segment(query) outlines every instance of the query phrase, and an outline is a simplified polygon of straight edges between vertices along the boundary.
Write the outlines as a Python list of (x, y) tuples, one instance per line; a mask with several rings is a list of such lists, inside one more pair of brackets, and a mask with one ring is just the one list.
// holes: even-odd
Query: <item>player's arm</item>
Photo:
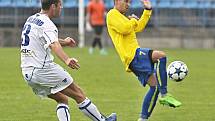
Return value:
[(135, 32), (141, 32), (146, 26), (150, 18), (152, 12), (152, 8), (150, 0), (141, 0), (142, 4), (143, 2), (144, 8), (145, 8), (143, 13), (141, 17), (138, 21), (138, 23), (135, 29)]
[(59, 41), (57, 29), (54, 25), (52, 26), (50, 26), (44, 27), (43, 32), (43, 34), (41, 34), (41, 39), (42, 37), (45, 41), (45, 43), (44, 48), (47, 49), (48, 47), (51, 48), (52, 52), (53, 52), (66, 64), (73, 69), (77, 69), (80, 68), (80, 65), (79, 65), (77, 60), (73, 58), (69, 58), (69, 57), (63, 50), (61, 45)]
[(68, 46), (72, 47), (76, 46), (76, 43), (74, 39), (69, 37), (68, 37), (64, 39), (59, 38), (58, 40), (62, 47), (63, 46)]
[(108, 14), (107, 18), (107, 22), (109, 23), (107, 23), (110, 28), (118, 32), (119, 33), (124, 34), (128, 34), (132, 32), (137, 25), (137, 20), (133, 18), (129, 20), (127, 20), (121, 16), (115, 13), (110, 13), (112, 14)]
[(61, 42), (55, 41), (53, 43), (49, 45), (49, 46), (54, 53), (67, 65), (73, 69), (79, 69), (80, 67), (80, 65), (79, 65), (77, 60), (74, 58), (69, 58), (69, 56), (64, 52), (60, 43)]

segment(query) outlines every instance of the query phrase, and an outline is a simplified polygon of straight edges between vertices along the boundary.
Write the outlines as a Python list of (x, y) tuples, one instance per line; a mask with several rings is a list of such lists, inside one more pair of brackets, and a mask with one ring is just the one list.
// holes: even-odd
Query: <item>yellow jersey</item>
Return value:
[(150, 18), (152, 11), (153, 10), (144, 10), (144, 11), (140, 19), (138, 20), (133, 18), (131, 19), (128, 18), (124, 15), (120, 13), (117, 9), (113, 8), (107, 14), (107, 24), (108, 32), (117, 51), (119, 55), (121, 60), (125, 66), (126, 70), (126, 71), (131, 72), (129, 68), (129, 65), (135, 56), (136, 50), (139, 46), (136, 36), (136, 32), (140, 32), (144, 29), (148, 22)]

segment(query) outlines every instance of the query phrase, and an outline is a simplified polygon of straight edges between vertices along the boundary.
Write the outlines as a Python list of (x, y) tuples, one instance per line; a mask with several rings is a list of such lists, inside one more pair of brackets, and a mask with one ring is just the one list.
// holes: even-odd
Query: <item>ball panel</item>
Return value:
[(182, 73), (179, 74), (179, 78), (182, 79), (184, 79), (186, 75), (183, 71)]
[(170, 67), (169, 72), (169, 74), (172, 74), (176, 72), (176, 69), (174, 67)]
[(175, 80), (178, 80), (179, 79), (179, 75), (176, 73), (172, 74), (172, 77), (171, 78)]

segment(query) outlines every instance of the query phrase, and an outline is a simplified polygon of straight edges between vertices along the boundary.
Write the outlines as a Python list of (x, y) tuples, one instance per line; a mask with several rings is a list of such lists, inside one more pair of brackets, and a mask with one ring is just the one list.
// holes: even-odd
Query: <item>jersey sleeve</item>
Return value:
[(45, 42), (44, 48), (47, 49), (48, 48), (50, 44), (55, 43), (53, 42), (58, 41), (58, 30), (56, 26), (54, 25), (50, 25), (52, 26), (46, 26), (43, 30), (42, 37), (44, 38)]
[(143, 13), (143, 14), (139, 20), (138, 19), (137, 26), (135, 28), (135, 32), (141, 32), (146, 26), (150, 18), (152, 11), (153, 10), (147, 10), (145, 9)]
[(113, 13), (109, 13), (107, 16), (107, 23), (110, 28), (118, 32), (119, 33), (124, 34), (128, 34), (132, 32), (137, 25), (137, 20), (133, 18), (131, 19), (130, 20), (121, 16), (116, 13), (112, 12)]

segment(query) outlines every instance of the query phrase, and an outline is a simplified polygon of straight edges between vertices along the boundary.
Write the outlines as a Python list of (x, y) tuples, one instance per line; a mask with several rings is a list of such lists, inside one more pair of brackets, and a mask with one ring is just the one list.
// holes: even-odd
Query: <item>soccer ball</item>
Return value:
[(175, 81), (178, 82), (182, 81), (187, 75), (188, 73), (188, 68), (184, 62), (180, 61), (175, 61), (171, 63), (170, 64), (167, 69), (167, 72), (168, 76), (170, 79)]

